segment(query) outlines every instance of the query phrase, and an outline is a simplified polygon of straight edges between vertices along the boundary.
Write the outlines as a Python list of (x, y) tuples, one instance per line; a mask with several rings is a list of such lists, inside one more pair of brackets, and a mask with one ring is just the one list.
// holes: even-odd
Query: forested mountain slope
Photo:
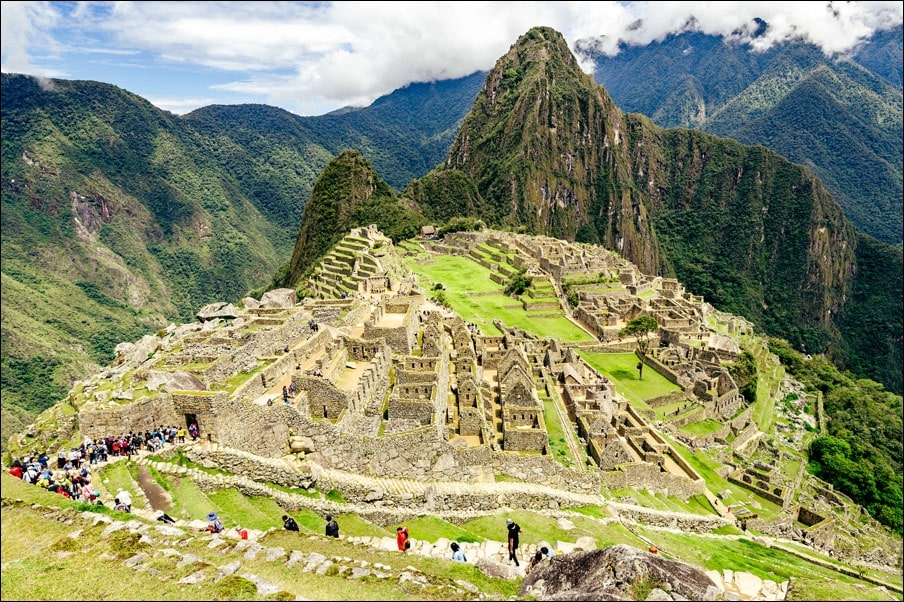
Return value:
[[(901, 370), (876, 357), (871, 361), (860, 355), (874, 338), (894, 358), (901, 358), (901, 299), (890, 289), (869, 288), (874, 297), (863, 311), (897, 310), (879, 319), (884, 329), (871, 332), (845, 330), (852, 340), (842, 343), (838, 322), (840, 311), (858, 313), (850, 292), (859, 274), (856, 263), (857, 233), (836, 202), (811, 171), (763, 147), (745, 146), (733, 140), (683, 128), (662, 129), (640, 114), (622, 114), (603, 88), (582, 72), (561, 35), (549, 28), (535, 28), (523, 36), (491, 71), (444, 164), (405, 190), (430, 218), (441, 219), (464, 214), (485, 219), (489, 224), (593, 243), (615, 250), (647, 272), (675, 277), (725, 311), (746, 316), (764, 329), (811, 353), (827, 353), (861, 367), (873, 362), (870, 374), (896, 392), (901, 391)], [(902, 273), (892, 254), (877, 254), (889, 274)]]
[(388, 182), (400, 187), (441, 161), (462, 117), (469, 109), (484, 77), (480, 74), (440, 83), (414, 84), (376, 101), (372, 107), (306, 119), (266, 105), (211, 106), (181, 117), (159, 110), (143, 99), (117, 87), (99, 82), (44, 80), (6, 73), (2, 74), (2, 331), (3, 441), (60, 398), (74, 381), (110, 362), (116, 345), (192, 317), (207, 302), (239, 299), (252, 289), (268, 285), (274, 271), (289, 260), (305, 205), (322, 170), (334, 156), (352, 147), (386, 170)]
[(696, 32), (677, 34), (643, 47), (623, 46), (617, 56), (594, 55), (590, 43), (577, 46), (595, 59), (595, 79), (605, 87), (622, 110), (645, 114), (662, 127), (691, 127), (734, 139), (750, 145), (762, 144), (793, 161), (810, 167), (840, 204), (857, 229), (891, 245), (902, 241), (902, 174), (904, 170), (902, 111), (902, 31), (900, 27), (879, 32), (848, 55), (828, 57), (814, 44), (792, 40), (758, 52), (748, 45)]

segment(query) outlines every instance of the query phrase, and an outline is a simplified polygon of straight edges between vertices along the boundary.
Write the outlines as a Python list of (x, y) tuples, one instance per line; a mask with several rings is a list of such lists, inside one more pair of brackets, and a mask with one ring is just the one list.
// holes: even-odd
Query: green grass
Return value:
[(653, 493), (645, 489), (623, 488), (610, 490), (610, 495), (617, 500), (622, 497), (634, 498), (640, 506), (659, 510), (704, 515), (713, 515), (715, 511), (704, 496), (693, 496), (686, 501), (674, 496), (667, 496), (661, 493)]
[(648, 366), (644, 367), (642, 380), (640, 380), (636, 366), (639, 360), (634, 353), (603, 353), (578, 350), (581, 358), (615, 384), (617, 392), (624, 396), (639, 409), (650, 410), (645, 400), (679, 391), (680, 389)]
[(482, 536), (469, 530), (429, 515), (424, 515), (405, 523), (409, 528), (409, 533), (412, 540), (423, 539), (434, 542), (441, 538), (462, 542), (477, 543), (484, 541)]
[(565, 438), (571, 435), (565, 431), (557, 413), (555, 407), (555, 401), (550, 398), (543, 399), (544, 417), (549, 442), (550, 452), (552, 457), (564, 465), (570, 467), (574, 467), (577, 460), (573, 456)]
[[(549, 311), (550, 315), (558, 313), (562, 316), (553, 318), (531, 316), (522, 307), (520, 301), (503, 294), (503, 286), (490, 279), (492, 272), (469, 257), (449, 255), (432, 255), (427, 259), (421, 255), (405, 257), (405, 264), (417, 275), (419, 285), (430, 294), (436, 283), (442, 283), (447, 304), (467, 322), (475, 323), (483, 334), (494, 335), (501, 334), (492, 321), (497, 318), (509, 327), (517, 327), (541, 337), (555, 338), (565, 342), (577, 342), (593, 340), (591, 336), (565, 317), (561, 310)], [(488, 293), (474, 296), (468, 293)]]
[[(146, 506), (144, 498), (135, 494), (139, 487), (130, 469), (130, 462), (121, 460), (108, 465), (101, 472), (102, 481), (105, 487), (111, 496), (115, 496), (120, 488), (129, 492), (132, 498), (132, 507), (136, 509), (142, 509)], [(133, 468), (137, 471), (137, 466)]]
[(696, 437), (708, 435), (717, 431), (723, 427), (723, 424), (713, 419), (706, 419), (701, 421), (689, 423), (679, 428), (679, 431), (685, 434)]
[(282, 513), (275, 503), (272, 512), (264, 512), (248, 498), (233, 488), (225, 488), (210, 493), (206, 496), (218, 510), (220, 517), (226, 527), (239, 526), (260, 530), (265, 530), (272, 527), (282, 527), (281, 519)]
[[(778, 548), (769, 548), (745, 538), (730, 539), (704, 538), (693, 535), (639, 527), (637, 530), (653, 541), (664, 555), (678, 554), (683, 560), (710, 570), (722, 571), (726, 569), (748, 572), (761, 578), (781, 582), (792, 579), (792, 593), (788, 599), (801, 600), (889, 600), (887, 591), (881, 592), (871, 585), (866, 586), (862, 581), (816, 565)], [(829, 583), (833, 583), (833, 589), (826, 589)]]
[[(103, 538), (104, 524), (82, 526), (44, 517), (47, 511), (30, 505), (38, 504), (82, 511), (84, 506), (3, 474), (2, 553), (3, 599), (78, 599), (88, 590), (92, 599), (260, 599), (243, 579), (214, 581), (217, 567), (237, 561), (243, 566), (239, 574), (252, 573), (286, 591), (309, 599), (362, 600), (446, 599), (441, 588), (410, 592), (396, 579), (350, 579), (328, 574), (318, 575), (300, 570), (287, 571), (282, 561), (266, 562), (263, 554), (252, 560), (226, 546), (211, 550), (205, 537), (190, 537), (177, 547), (182, 554), (195, 554), (201, 561), (179, 568), (175, 559), (158, 554), (150, 557), (148, 566), (168, 576), (162, 581), (147, 572), (125, 567), (121, 561), (139, 551), (154, 551), (125, 530)], [(600, 521), (608, 517), (604, 506), (584, 506), (565, 509), (567, 521), (539, 512), (520, 510), (489, 515), (454, 524), (426, 514), (406, 522), (414, 540), (435, 542), (442, 538), (466, 542), (505, 541), (507, 516), (522, 525), (521, 541), (528, 549), (542, 543), (573, 542), (583, 536), (591, 536), (600, 547), (623, 543), (645, 550), (648, 544), (640, 536), (653, 542), (664, 554), (708, 569), (745, 571), (779, 582), (792, 578), (792, 599), (890, 599), (889, 592), (814, 564), (778, 548), (768, 548), (740, 536), (732, 526), (720, 530), (724, 537), (704, 536)], [(305, 509), (291, 513), (301, 525), (301, 534), (277, 529), (261, 538), (260, 545), (304, 552), (385, 565), (396, 575), (411, 566), (435, 583), (459, 579), (473, 583), (487, 599), (516, 599), (521, 580), (491, 579), (472, 565), (462, 565), (448, 560), (362, 547), (340, 539), (322, 537), (325, 520), (321, 514)], [(226, 516), (235, 517), (240, 511), (281, 517), (280, 507), (262, 498), (239, 499), (234, 492), (218, 491), (209, 496)], [(378, 526), (353, 513), (337, 513), (341, 534), (394, 538), (396, 524)], [(177, 580), (200, 569), (208, 577), (197, 586), (178, 585)], [(900, 584), (901, 577), (868, 570), (892, 585)], [(173, 488), (175, 501), (184, 505), (179, 492), (189, 491), (182, 482)], [(119, 561), (98, 561), (100, 553), (116, 552)], [(658, 504), (675, 504), (669, 498), (651, 496)], [(139, 516), (121, 514), (120, 520), (144, 520)], [(78, 528), (80, 534), (77, 542), (69, 537)], [(108, 508), (96, 508), (99, 512), (114, 515)], [(10, 498), (23, 501), (10, 506)]]
[[(781, 512), (781, 508), (776, 504), (758, 496), (751, 491), (730, 482), (715, 472), (722, 463), (712, 458), (703, 450), (698, 450), (693, 453), (681, 443), (671, 438), (667, 433), (662, 433), (670, 445), (704, 480), (708, 489), (713, 492), (731, 491), (730, 495), (722, 501), (727, 506), (744, 504), (746, 508), (758, 514), (764, 520), (768, 521), (777, 517)], [(758, 504), (759, 508), (755, 508), (754, 504)]]

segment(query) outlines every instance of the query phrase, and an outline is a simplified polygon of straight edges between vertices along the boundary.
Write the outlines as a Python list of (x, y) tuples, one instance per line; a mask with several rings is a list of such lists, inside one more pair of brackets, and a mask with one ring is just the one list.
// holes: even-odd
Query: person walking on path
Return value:
[(406, 552), (410, 548), (409, 533), (407, 526), (401, 526), (397, 528), (397, 544), (399, 551)]
[(325, 536), (337, 538), (339, 537), (339, 527), (337, 522), (333, 518), (331, 514), (327, 514), (326, 517), (327, 523), (325, 529)]
[(282, 518), (285, 530), (294, 531), (299, 532), (299, 527), (296, 521), (291, 517), (287, 515), (283, 515)]
[(508, 532), (508, 560), (514, 563), (515, 566), (520, 566), (517, 557), (517, 549), (519, 545), (519, 538), (521, 527), (510, 518), (506, 520)]

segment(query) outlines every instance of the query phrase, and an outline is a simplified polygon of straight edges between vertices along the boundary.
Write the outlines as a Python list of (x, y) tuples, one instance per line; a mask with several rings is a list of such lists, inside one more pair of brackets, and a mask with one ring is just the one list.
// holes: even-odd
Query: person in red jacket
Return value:
[(17, 478), (22, 479), (24, 474), (24, 470), (21, 464), (17, 459), (13, 464), (9, 471), (9, 473)]
[(398, 549), (404, 553), (410, 547), (408, 527), (404, 525), (404, 527), (401, 526), (397, 528), (397, 541)]

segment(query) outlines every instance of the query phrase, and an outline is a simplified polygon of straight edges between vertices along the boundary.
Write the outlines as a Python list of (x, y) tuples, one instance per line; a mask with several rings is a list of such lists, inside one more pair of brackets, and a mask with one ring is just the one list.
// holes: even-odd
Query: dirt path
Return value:
[(138, 483), (145, 495), (151, 508), (155, 511), (161, 510), (165, 511), (169, 509), (171, 505), (171, 499), (168, 493), (153, 478), (145, 465), (140, 465), (138, 472)]

